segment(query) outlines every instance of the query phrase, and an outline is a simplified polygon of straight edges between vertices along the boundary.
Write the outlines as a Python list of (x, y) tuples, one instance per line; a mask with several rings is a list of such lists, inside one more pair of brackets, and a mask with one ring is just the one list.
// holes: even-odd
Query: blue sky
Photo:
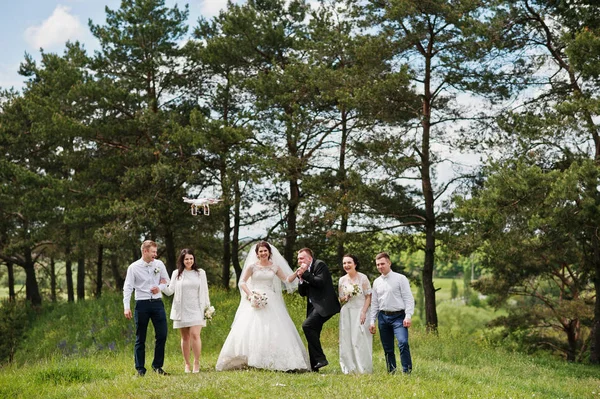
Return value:
[[(19, 89), (23, 87), (23, 79), (18, 73), (19, 64), (23, 61), (25, 53), (33, 55), (35, 59), (39, 59), (40, 47), (46, 52), (63, 53), (66, 40), (78, 40), (83, 43), (90, 54), (97, 48), (97, 43), (94, 37), (89, 33), (88, 22), (89, 18), (96, 24), (103, 24), (105, 20), (105, 8), (118, 9), (122, 0), (0, 0), (0, 88), (6, 89), (12, 87)], [(177, 4), (182, 8), (187, 2), (190, 12), (188, 23), (190, 27), (194, 26), (199, 16), (210, 18), (218, 14), (219, 10), (226, 7), (227, 0), (164, 0), (167, 7)]]

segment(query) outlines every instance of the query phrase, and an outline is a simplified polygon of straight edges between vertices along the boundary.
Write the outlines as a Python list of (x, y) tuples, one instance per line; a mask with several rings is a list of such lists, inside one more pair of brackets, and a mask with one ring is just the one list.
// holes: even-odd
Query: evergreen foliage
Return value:
[[(73, 338), (66, 330), (62, 349), (25, 321), (28, 310), (9, 302), (2, 328), (8, 328), (2, 358), (14, 358), (18, 334), (34, 334), (45, 354), (80, 352), (101, 355), (119, 343), (114, 333), (132, 335), (111, 315), (123, 313), (102, 299), (120, 291), (127, 265), (139, 257), (140, 240), (154, 239), (169, 270), (174, 269), (178, 249), (192, 247), (211, 282), (229, 290), (241, 270), (240, 262), (252, 240), (266, 238), (279, 247), (292, 265), (296, 249), (309, 245), (338, 277), (343, 253), (357, 254), (371, 280), (378, 275), (372, 258), (382, 250), (391, 253), (395, 270), (405, 273), (418, 287), (419, 316), (426, 331), (437, 331), (439, 296), (458, 297), (458, 287), (436, 287), (439, 277), (463, 278), (463, 302), (484, 309), (489, 303), (509, 313), (485, 339), (516, 343), (517, 348), (548, 348), (571, 361), (600, 363), (600, 130), (597, 123), (600, 112), (600, 20), (594, 1), (508, 0), (345, 1), (259, 0), (231, 3), (217, 16), (188, 25), (189, 6), (167, 6), (165, 0), (122, 0), (118, 9), (106, 8), (106, 22), (88, 26), (101, 48), (89, 55), (80, 42), (66, 43), (63, 54), (41, 52), (36, 59), (27, 53), (19, 69), (25, 83), (22, 91), (0, 90), (0, 262), (8, 266), (10, 295), (37, 307), (66, 298), (71, 305), (102, 317), (103, 325), (88, 317), (90, 329)], [(447, 153), (460, 149), (482, 153), (482, 167), (469, 177), (448, 170)], [(182, 197), (221, 197), (209, 217), (192, 217)], [(88, 375), (68, 367), (58, 373), (72, 383), (87, 381)], [(17, 289), (13, 272), (25, 282), (24, 297)], [(54, 378), (51, 373), (39, 377), (42, 382)], [(57, 317), (66, 324), (67, 313)]]

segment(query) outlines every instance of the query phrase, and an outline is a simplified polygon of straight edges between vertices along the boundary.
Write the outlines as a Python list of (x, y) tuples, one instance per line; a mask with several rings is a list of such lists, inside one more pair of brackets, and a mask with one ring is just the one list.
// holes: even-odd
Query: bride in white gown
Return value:
[(223, 346), (216, 364), (216, 370), (220, 371), (250, 367), (272, 370), (287, 371), (295, 370), (300, 371), (310, 369), (308, 354), (297, 330), (287, 311), (282, 295), (282, 281), (289, 292), (297, 288), (297, 282), (288, 282), (288, 276), (295, 277), (290, 267), (275, 247), (270, 246), (268, 242), (262, 241), (252, 247), (244, 265), (239, 284), (241, 299), (229, 334)]

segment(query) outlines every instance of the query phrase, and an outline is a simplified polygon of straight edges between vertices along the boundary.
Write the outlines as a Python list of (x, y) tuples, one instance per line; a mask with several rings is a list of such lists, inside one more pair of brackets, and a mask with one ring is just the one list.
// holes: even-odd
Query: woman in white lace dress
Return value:
[(346, 273), (339, 281), (338, 286), (340, 300), (343, 306), (340, 313), (339, 326), (339, 344), (340, 364), (342, 372), (346, 374), (353, 373), (372, 373), (372, 341), (373, 337), (365, 323), (370, 305), (371, 299), (371, 285), (366, 275), (357, 271), (359, 264), (357, 257), (353, 255), (348, 254), (343, 256), (343, 267)]
[(217, 359), (216, 370), (220, 371), (250, 367), (263, 369), (283, 371), (299, 371), (308, 370), (310, 366), (307, 352), (296, 327), (288, 314), (282, 295), (282, 281), (290, 293), (297, 287), (297, 282), (288, 282), (288, 276), (291, 280), (296, 277), (285, 260), (274, 247), (262, 240), (251, 249), (245, 263), (239, 284), (241, 300), (228, 336)]
[[(210, 307), (210, 302), (206, 274), (204, 270), (199, 268), (196, 263), (194, 254), (191, 249), (183, 249), (180, 253), (177, 263), (177, 269), (173, 273), (169, 285), (162, 291), (167, 295), (174, 295), (170, 317), (173, 321), (173, 329), (179, 329), (181, 337), (181, 349), (185, 364), (184, 373), (198, 373), (201, 351), (201, 340), (200, 335), (202, 327), (206, 326), (204, 314), (206, 308)], [(194, 355), (193, 370), (190, 362), (190, 347)]]

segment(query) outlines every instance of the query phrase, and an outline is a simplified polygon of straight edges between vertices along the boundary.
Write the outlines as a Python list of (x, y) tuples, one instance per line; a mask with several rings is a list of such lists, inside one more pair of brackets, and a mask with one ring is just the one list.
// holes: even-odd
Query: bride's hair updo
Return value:
[[(343, 261), (343, 258), (348, 257), (352, 259), (355, 265), (355, 270), (359, 271), (358, 270), (360, 265), (359, 262), (358, 258), (355, 255), (351, 254), (344, 254), (342, 258)], [(342, 264), (342, 268), (343, 270), (343, 266)]]
[(271, 247), (269, 243), (265, 241), (261, 241), (256, 245), (255, 250), (255, 251), (258, 256), (258, 252), (260, 247), (264, 247), (268, 250), (269, 254), (269, 255), (268, 259), (270, 260), (272, 256), (272, 252)]

